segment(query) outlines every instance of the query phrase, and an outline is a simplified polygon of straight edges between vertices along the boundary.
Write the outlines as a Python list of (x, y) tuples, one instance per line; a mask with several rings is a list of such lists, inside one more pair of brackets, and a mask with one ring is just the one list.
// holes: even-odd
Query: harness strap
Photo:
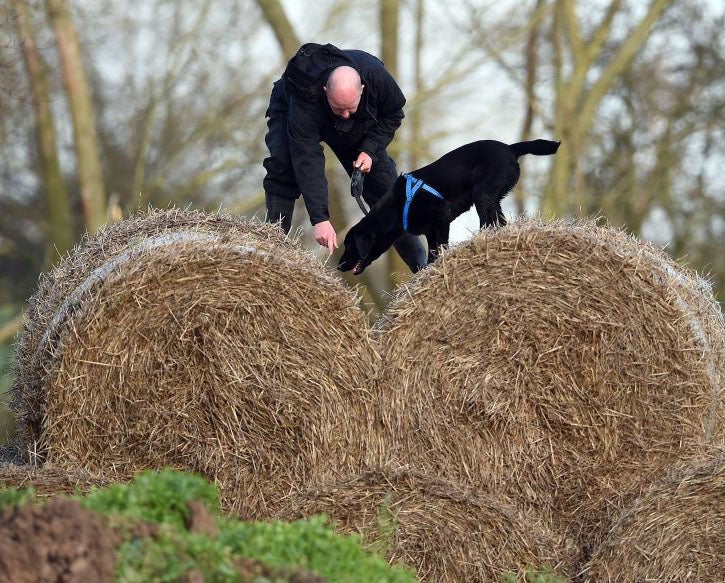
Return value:
[(408, 220), (409, 210), (416, 193), (422, 188), (440, 199), (445, 201), (445, 199), (437, 190), (425, 183), (420, 179), (415, 178), (411, 173), (404, 173), (403, 175), (406, 179), (406, 199), (403, 211), (403, 228), (404, 232), (408, 232)]

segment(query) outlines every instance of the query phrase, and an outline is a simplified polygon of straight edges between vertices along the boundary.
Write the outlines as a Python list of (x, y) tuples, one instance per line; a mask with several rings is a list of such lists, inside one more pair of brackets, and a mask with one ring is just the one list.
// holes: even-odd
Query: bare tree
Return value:
[[(424, 86), (422, 66), (423, 58), (423, 50), (425, 43), (424, 25), (425, 17), (425, 0), (416, 0), (414, 7), (414, 20), (413, 65), (413, 83), (415, 94), (423, 94)], [(416, 104), (409, 107), (410, 113), (408, 117), (409, 139), (409, 146), (408, 163), (411, 169), (419, 166), (420, 156), (420, 147), (423, 131), (422, 125), (423, 121), (421, 107)]]
[[(613, 0), (603, 6), (582, 0), (536, 0), (523, 21), (517, 20), (520, 9), (508, 11), (496, 25), (503, 33), (496, 35), (496, 47), (482, 28), (472, 28), (474, 40), (526, 97), (521, 136), (524, 140), (534, 128), (543, 128), (563, 142), (538, 202), (545, 214), (600, 216), (641, 236), (651, 236), (677, 257), (686, 255), (691, 265), (713, 275), (717, 285), (725, 272), (721, 254), (713, 251), (724, 239), (722, 187), (718, 192), (716, 166), (724, 154), (721, 123), (725, 101), (722, 90), (724, 12), (710, 2), (695, 0), (686, 3), (663, 0), (652, 0), (646, 4)], [(524, 208), (526, 190), (517, 191), (517, 210)]]
[(579, 213), (587, 207), (581, 175), (580, 154), (585, 148), (587, 139), (603, 100), (616, 81), (627, 69), (648, 38), (655, 24), (673, 0), (650, 0), (644, 15), (630, 27), (623, 41), (616, 45), (609, 42), (614, 18), (622, 8), (623, 0), (612, 0), (602, 18), (589, 35), (585, 36), (582, 31), (582, 25), (574, 0), (556, 0), (554, 7), (552, 38), (554, 54), (554, 79), (555, 101), (554, 133), (562, 144), (554, 160), (552, 173), (541, 206), (543, 212), (551, 211), (558, 215)]
[(47, 79), (47, 70), (36, 43), (32, 20), (29, 15), (27, 3), (23, 0), (11, 0), (11, 6), (15, 14), (15, 22), (30, 86), (30, 90), (35, 114), (36, 142), (45, 197), (48, 230), (46, 238), (46, 262), (52, 263), (57, 254), (63, 254), (71, 248), (75, 240), (73, 224), (66, 186), (60, 166), (56, 144), (56, 130), (50, 106), (51, 97)]
[(379, 17), (381, 36), (381, 59), (385, 64), (388, 70), (394, 78), (398, 78), (398, 48), (399, 44), (398, 39), (400, 16), (400, 4), (399, 0), (380, 0), (379, 5)]
[(86, 227), (92, 234), (106, 222), (107, 205), (96, 132), (94, 113), (81, 54), (80, 44), (75, 26), (66, 0), (45, 0), (51, 25), (55, 33), (56, 41), (62, 65), (63, 78), (73, 121), (80, 186), (80, 195)]
[[(252, 49), (254, 31), (261, 28), (247, 7), (236, 0), (216, 0), (168, 2), (159, 0), (145, 5), (140, 15), (125, 5), (112, 2), (98, 5), (90, 2), (79, 14), (92, 30), (86, 29), (84, 39), (96, 62), (112, 61), (121, 72), (111, 78), (104, 77), (101, 69), (90, 69), (99, 120), (99, 146), (104, 156), (104, 170), (108, 191), (117, 198), (124, 213), (147, 206), (188, 205), (214, 210), (221, 206), (240, 214), (260, 214), (264, 204), (260, 175), (264, 144), (262, 138), (265, 105), (274, 72), (267, 62), (261, 64)], [(113, 39), (120, 45), (132, 47), (121, 58), (102, 32), (96, 37), (90, 24), (95, 20), (118, 22)], [(144, 53), (144, 40), (154, 38), (153, 53)]]
[(651, 237), (659, 244), (665, 244), (674, 257), (685, 257), (690, 265), (711, 276), (722, 298), (725, 276), (725, 262), (719, 250), (725, 242), (723, 219), (725, 207), (725, 191), (718, 167), (725, 153), (721, 120), (725, 112), (723, 64), (725, 60), (725, 11), (715, 15), (711, 4), (694, 1), (674, 6), (662, 23), (648, 50), (639, 55), (635, 66), (619, 77), (609, 97), (607, 111), (599, 115), (593, 147), (596, 162), (585, 165), (583, 177), (589, 196), (590, 209), (599, 209), (614, 224), (625, 225), (634, 233)]

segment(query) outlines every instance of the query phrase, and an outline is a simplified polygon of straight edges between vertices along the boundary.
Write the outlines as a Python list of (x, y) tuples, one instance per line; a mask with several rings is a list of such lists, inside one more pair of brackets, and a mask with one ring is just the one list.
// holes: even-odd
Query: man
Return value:
[[(270, 155), (263, 163), (267, 172), (264, 182), (267, 221), (280, 221), (285, 232), (290, 231), (295, 201), (301, 193), (314, 230), (316, 241), (331, 253), (338, 247), (336, 231), (330, 220), (324, 154), (321, 142), (327, 143), (349, 175), (358, 167), (365, 175), (363, 197), (370, 207), (389, 189), (397, 177), (396, 165), (386, 150), (403, 118), (404, 95), (381, 61), (371, 54), (358, 50), (341, 50), (331, 45), (303, 45), (289, 64), (283, 77), (274, 84), (267, 113), (268, 132), (265, 139)], [(418, 237), (406, 234), (396, 241), (395, 248), (412, 272), (426, 265), (426, 252)], [(317, 71), (311, 64), (307, 75), (293, 69), (301, 54), (308, 64), (316, 58)], [(300, 79), (310, 82), (308, 88)]]

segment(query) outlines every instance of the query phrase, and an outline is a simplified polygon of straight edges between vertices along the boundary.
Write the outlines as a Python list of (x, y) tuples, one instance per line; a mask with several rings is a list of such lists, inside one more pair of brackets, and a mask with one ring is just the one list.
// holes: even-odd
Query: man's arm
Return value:
[(300, 188), (312, 225), (329, 220), (328, 195), (328, 188), (325, 172), (325, 161), (316, 114), (314, 110), (315, 105), (292, 98), (289, 105), (288, 118), (288, 129), (290, 154), (297, 184)]
[(406, 102), (404, 95), (396, 82), (390, 74), (382, 65), (370, 71), (367, 82), (372, 85), (372, 92), (371, 96), (377, 100), (377, 125), (370, 131), (361, 144), (361, 150), (376, 160), (379, 152), (384, 151), (392, 140), (404, 117), (403, 108)]
[(331, 255), (338, 246), (336, 233), (329, 219), (328, 191), (325, 173), (325, 162), (316, 113), (313, 104), (297, 102), (292, 98), (288, 113), (288, 130), (290, 154), (297, 184), (301, 191), (315, 234), (315, 239), (321, 246), (326, 247)]

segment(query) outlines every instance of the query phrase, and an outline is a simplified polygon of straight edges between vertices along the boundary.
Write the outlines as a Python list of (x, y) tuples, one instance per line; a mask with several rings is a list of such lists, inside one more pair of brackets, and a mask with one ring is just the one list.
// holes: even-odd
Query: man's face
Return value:
[(361, 100), (362, 92), (364, 86), (360, 86), (360, 90), (353, 88), (340, 89), (333, 91), (328, 91), (327, 87), (324, 88), (329, 105), (334, 115), (342, 119), (347, 119), (356, 112)]

